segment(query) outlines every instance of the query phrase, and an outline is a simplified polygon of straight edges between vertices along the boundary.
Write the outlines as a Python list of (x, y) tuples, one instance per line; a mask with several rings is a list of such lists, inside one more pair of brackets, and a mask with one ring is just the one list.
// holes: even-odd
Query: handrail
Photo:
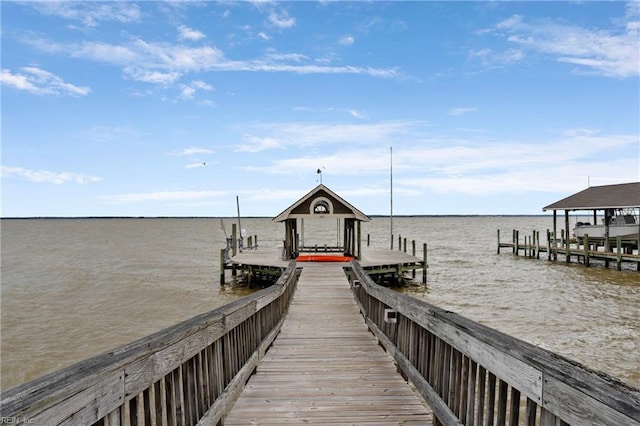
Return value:
[(508, 424), (545, 425), (640, 425), (640, 390), (631, 387), (604, 373), (593, 371), (573, 361), (470, 320), (457, 314), (375, 284), (357, 261), (353, 261), (350, 279), (353, 291), (368, 325), (380, 342), (395, 359), (401, 371), (416, 387), (433, 410), (437, 423), (460, 425)]
[(4, 392), (0, 397), (0, 415), (4, 423), (44, 425), (77, 424), (119, 425), (144, 424), (194, 425), (200, 422), (217, 423), (226, 413), (279, 331), (297, 282), (295, 261), (291, 261), (275, 285), (214, 310), (202, 314), (132, 343), (81, 362)]

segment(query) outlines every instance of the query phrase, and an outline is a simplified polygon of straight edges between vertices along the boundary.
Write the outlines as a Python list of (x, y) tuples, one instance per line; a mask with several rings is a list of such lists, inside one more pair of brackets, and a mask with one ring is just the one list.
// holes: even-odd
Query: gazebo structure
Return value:
[[(283, 257), (287, 259), (295, 258), (300, 252), (309, 251), (324, 251), (341, 252), (347, 255), (361, 258), (361, 232), (360, 223), (371, 221), (369, 217), (343, 199), (324, 185), (320, 184), (273, 219), (274, 222), (285, 222), (285, 236)], [(306, 245), (302, 247), (298, 230), (304, 228), (304, 219), (332, 219), (337, 219), (343, 223), (343, 232), (342, 245), (320, 247)]]
[[(564, 210), (565, 234), (569, 238), (569, 211), (593, 211), (593, 223), (584, 224), (578, 223), (583, 227), (576, 227), (576, 234), (580, 229), (589, 236), (589, 241), (596, 243), (602, 243), (607, 250), (615, 242), (617, 237), (621, 237), (631, 247), (638, 244), (638, 236), (640, 232), (640, 222), (637, 218), (636, 208), (640, 214), (640, 182), (599, 186), (591, 187), (544, 207), (543, 211), (553, 210), (554, 222), (554, 235), (558, 236), (556, 228), (557, 210)], [(603, 213), (603, 219), (601, 224), (597, 223), (599, 210)], [(624, 229), (623, 233), (616, 235), (620, 229)], [(576, 235), (577, 239), (582, 236)]]

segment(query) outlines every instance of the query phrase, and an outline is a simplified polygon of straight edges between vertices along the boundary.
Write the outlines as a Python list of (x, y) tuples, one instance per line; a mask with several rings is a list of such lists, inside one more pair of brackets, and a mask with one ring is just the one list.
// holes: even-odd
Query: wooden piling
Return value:
[(232, 225), (232, 256), (235, 256), (237, 253), (238, 244), (237, 243), (237, 227), (235, 223), (233, 224)]
[(584, 247), (584, 263), (586, 267), (590, 266), (590, 250), (589, 238), (588, 234), (585, 234), (584, 237), (583, 241)]
[(423, 284), (427, 284), (427, 266), (428, 268), (427, 259), (427, 244), (423, 242), (423, 263), (422, 276), (422, 280)]
[[(412, 256), (416, 257), (416, 241), (414, 240), (412, 240)], [(412, 279), (416, 280), (415, 279), (416, 275), (416, 272), (414, 268), (412, 271)]]
[(225, 249), (221, 249), (220, 254), (220, 285), (223, 286), (225, 285)]
[(567, 232), (566, 233), (564, 229), (562, 231), (562, 243), (565, 249), (565, 257), (566, 263), (570, 263), (570, 245), (569, 236)]
[(621, 253), (622, 253), (621, 246), (621, 237), (617, 235), (616, 240), (616, 268), (619, 272), (621, 269), (622, 262)]

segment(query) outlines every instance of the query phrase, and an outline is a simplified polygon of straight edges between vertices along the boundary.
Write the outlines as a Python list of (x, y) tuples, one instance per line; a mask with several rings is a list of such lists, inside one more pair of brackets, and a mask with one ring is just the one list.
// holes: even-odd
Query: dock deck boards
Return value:
[(352, 294), (341, 264), (304, 263), (298, 286), (281, 332), (249, 381), (224, 422), (228, 425), (312, 423), (339, 424), (379, 424), (432, 425), (432, 411), (398, 373), (392, 359), (378, 344), (376, 339), (368, 330)]
[[(379, 250), (367, 248), (363, 248), (362, 253), (362, 257), (359, 261), (364, 268), (382, 265), (413, 264), (421, 262), (423, 260), (407, 253), (397, 250)], [(249, 250), (237, 254), (231, 258), (231, 262), (237, 264), (255, 266), (264, 266), (286, 268), (288, 261), (281, 259), (282, 249), (266, 248), (265, 249)]]

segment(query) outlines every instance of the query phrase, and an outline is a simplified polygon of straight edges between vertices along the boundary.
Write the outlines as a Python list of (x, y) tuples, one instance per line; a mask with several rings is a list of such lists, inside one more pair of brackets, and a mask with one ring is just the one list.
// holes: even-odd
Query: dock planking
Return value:
[(392, 359), (378, 344), (377, 340), (369, 331), (353, 297), (341, 264), (305, 264), (281, 332), (249, 381), (224, 422), (227, 425), (309, 423), (358, 424), (399, 424), (432, 425), (432, 411), (398, 373)]
[[(421, 259), (405, 252), (390, 250), (379, 250), (368, 248), (362, 248), (362, 258), (358, 260), (362, 266), (366, 268), (375, 267), (381, 265), (395, 265), (399, 264), (408, 265), (415, 265), (420, 263)], [(281, 249), (276, 249), (269, 248), (261, 250), (249, 250), (237, 254), (230, 259), (231, 264), (255, 266), (286, 268), (288, 260), (283, 260), (281, 254)]]

